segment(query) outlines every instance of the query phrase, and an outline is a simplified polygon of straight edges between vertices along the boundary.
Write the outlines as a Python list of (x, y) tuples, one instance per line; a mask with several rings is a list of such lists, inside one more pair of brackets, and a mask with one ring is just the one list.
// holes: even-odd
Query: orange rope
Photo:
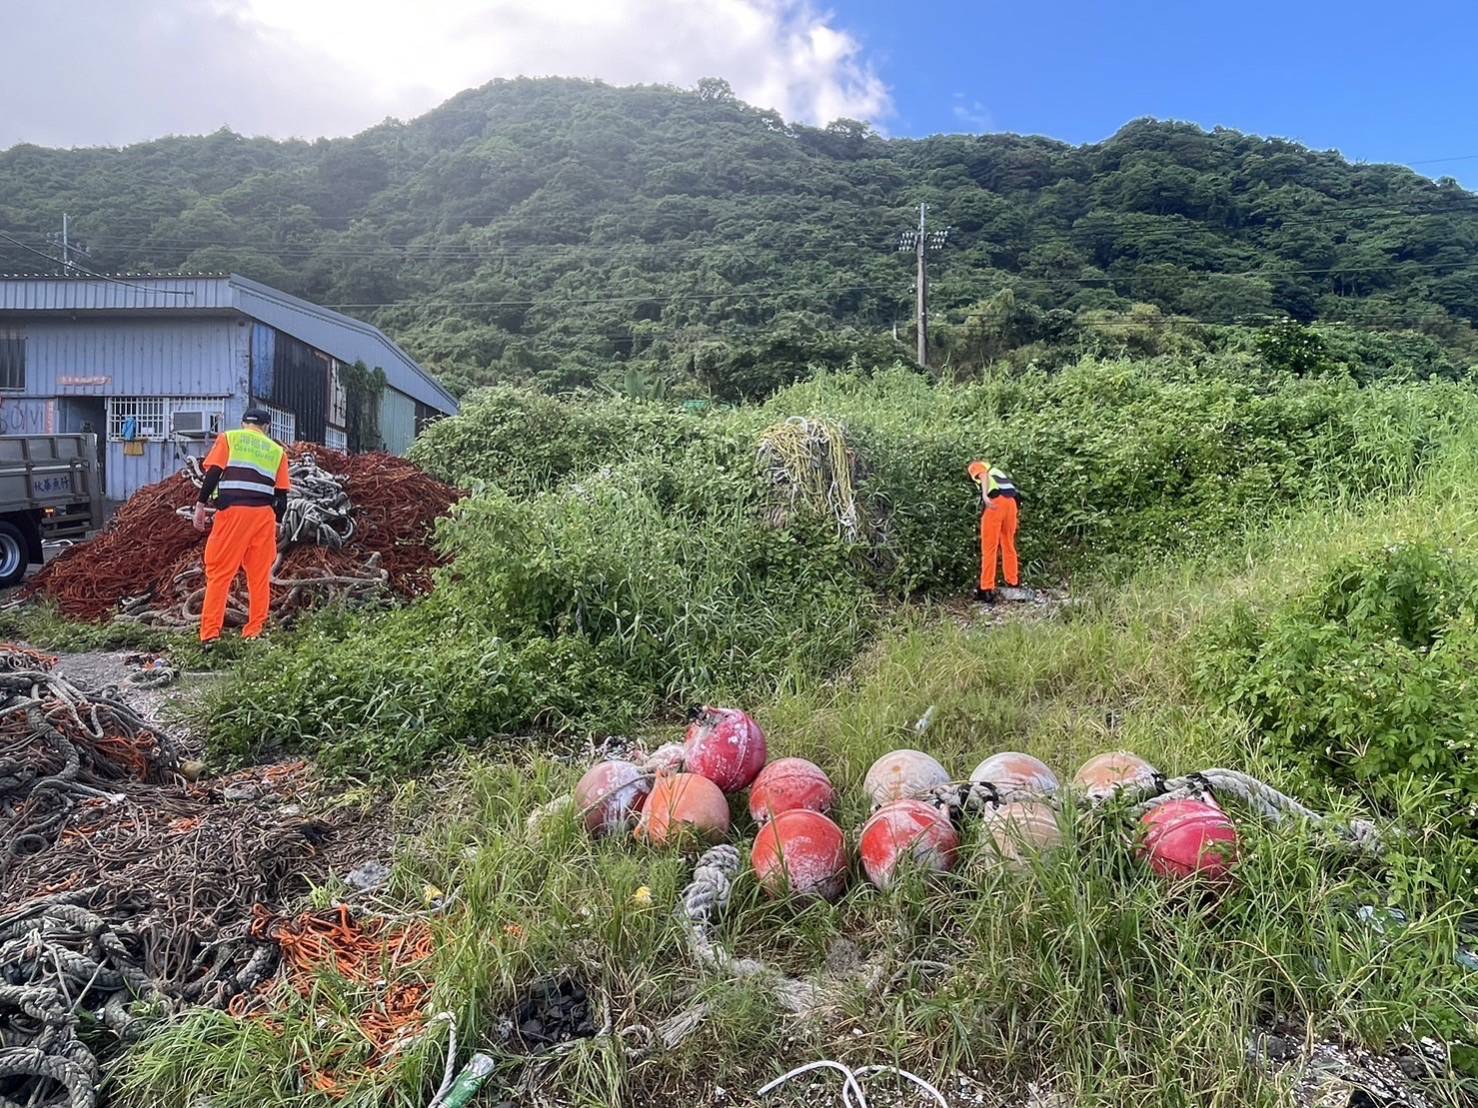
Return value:
[[(344, 979), (362, 984), (379, 981), (386, 973), (415, 965), (434, 953), (434, 942), (428, 925), (418, 922), (400, 928), (376, 918), (362, 924), (353, 919), (347, 906), (290, 917), (276, 916), (260, 904), (253, 907), (250, 935), (276, 942), (286, 966), (285, 980), (302, 998), (310, 997), (316, 975), (329, 966)], [(365, 1068), (376, 1069), (396, 1047), (414, 1035), (424, 1024), (429, 985), (398, 983), (387, 986), (379, 1001), (358, 1015), (356, 1023), (372, 1051)], [(304, 1064), (304, 1074), (315, 1089), (335, 1098), (347, 1091), (330, 1064), (314, 1068)], [(237, 1018), (266, 1016), (254, 998), (237, 997), (229, 1009)]]

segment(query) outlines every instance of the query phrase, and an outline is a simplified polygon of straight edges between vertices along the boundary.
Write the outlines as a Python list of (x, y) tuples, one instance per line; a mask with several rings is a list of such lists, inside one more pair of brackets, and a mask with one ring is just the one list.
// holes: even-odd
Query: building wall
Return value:
[(109, 500), (122, 501), (142, 487), (179, 471), (185, 451), (202, 456), (209, 442), (191, 442), (183, 448), (172, 442), (142, 442), (141, 453), (125, 453), (125, 443), (108, 439), (107, 406), (109, 398), (132, 397), (197, 398), (223, 407), (225, 425), (234, 425), (241, 417), (249, 367), (249, 329), (238, 316), (181, 317), (153, 315), (146, 317), (81, 318), (29, 317), (21, 322), (26, 338), (26, 378), (23, 393), (0, 396), (0, 429), (7, 433), (58, 433), (90, 427), (101, 436), (105, 494)]
[(416, 437), (416, 404), (414, 400), (395, 389), (387, 386), (382, 392), (380, 416), (380, 432), (384, 450), (393, 454), (404, 455)]

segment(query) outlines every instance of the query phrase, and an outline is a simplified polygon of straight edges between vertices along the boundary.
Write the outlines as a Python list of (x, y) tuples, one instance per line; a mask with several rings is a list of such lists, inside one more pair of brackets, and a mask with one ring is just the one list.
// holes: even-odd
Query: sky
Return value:
[(1365, 161), (1393, 161), (1478, 188), (1478, 73), (1470, 47), (1478, 38), (1478, 7), (1469, 0), (1411, 0), (1401, 6), (1374, 0), (1238, 0), (1059, 0), (1049, 5), (976, 0), (578, 0), (0, 0), (0, 150), (23, 140), (48, 145), (119, 145), (171, 133), (205, 133), (226, 125), (242, 133), (306, 138), (351, 134), (388, 116), (411, 118), (461, 90), (503, 75), (593, 76), (618, 84), (656, 82), (690, 86), (706, 75), (724, 77), (742, 98), (803, 122), (824, 123), (840, 116), (863, 119), (890, 135), (993, 131), (1041, 134), (1076, 143), (1102, 140), (1134, 117), (1156, 116), (1289, 138)]

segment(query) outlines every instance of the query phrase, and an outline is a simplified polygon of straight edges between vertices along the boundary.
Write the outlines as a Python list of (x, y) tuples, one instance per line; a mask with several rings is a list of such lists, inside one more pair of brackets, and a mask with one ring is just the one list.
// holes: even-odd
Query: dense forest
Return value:
[(926, 202), (932, 228), (951, 230), (931, 269), (935, 366), (962, 379), (997, 361), (1048, 368), (1084, 354), (1185, 355), (1245, 346), (1296, 370), (1324, 364), (1457, 376), (1478, 360), (1478, 199), (1451, 180), (1432, 182), (1403, 167), (1357, 164), (1294, 143), (1177, 123), (1135, 120), (1103, 143), (1076, 147), (1038, 137), (981, 134), (889, 139), (854, 121), (804, 127), (738, 101), (718, 79), (689, 90), (522, 78), (470, 90), (412, 122), (387, 121), (349, 139), (281, 142), (222, 132), (111, 149), (54, 150), (21, 145), (0, 154), (0, 269), (41, 273), (64, 211), (97, 272), (237, 271), (378, 323), (456, 389), (515, 380), (558, 389), (594, 384), (627, 393), (735, 399), (765, 395), (818, 365), (883, 364), (912, 354), (913, 256), (896, 248)]

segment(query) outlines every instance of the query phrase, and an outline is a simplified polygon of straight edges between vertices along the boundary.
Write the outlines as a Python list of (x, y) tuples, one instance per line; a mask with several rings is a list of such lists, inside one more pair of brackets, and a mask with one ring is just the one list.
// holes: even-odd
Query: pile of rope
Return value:
[[(382, 454), (349, 454), (301, 444), (288, 448), (294, 491), (280, 530), (280, 553), (274, 568), (274, 618), (289, 621), (301, 612), (335, 601), (364, 604), (414, 597), (430, 589), (432, 572), (442, 560), (431, 544), (436, 522), (461, 495), (404, 459)], [(70, 618), (99, 621), (117, 617), (165, 628), (184, 629), (197, 622), (204, 590), (202, 551), (206, 538), (195, 531), (190, 521), (201, 478), (198, 460), (189, 459), (183, 472), (136, 493), (100, 535), (61, 554), (31, 579), (24, 595), (51, 600)], [(245, 623), (245, 589), (238, 579), (228, 607), (228, 626)]]
[(131, 1009), (137, 1001), (159, 1002), (159, 991), (143, 970), (131, 936), (85, 908), (59, 900), (33, 905), (0, 918), (0, 1104), (92, 1108), (97, 1103), (100, 1068), (94, 1049), (78, 1033), (85, 1020), (124, 1042), (136, 1037), (142, 1025)]
[(125, 781), (162, 781), (178, 767), (182, 753), (169, 738), (154, 731), (112, 691), (84, 691), (51, 670), (54, 659), (11, 644), (0, 644), (0, 882), (5, 880), (18, 859), (53, 845), (80, 804), (113, 804), (122, 798), (119, 788)]
[(861, 523), (855, 485), (857, 458), (847, 444), (842, 426), (822, 419), (794, 416), (767, 429), (761, 434), (756, 458), (773, 491), (774, 501), (770, 516), (772, 526), (785, 527), (799, 506), (834, 520), (841, 533), (854, 540), (860, 535)]
[[(339, 1070), (349, 1064), (361, 1070), (373, 1070), (414, 1041), (425, 1029), (428, 1018), (425, 1005), (431, 987), (420, 981), (386, 981), (387, 976), (407, 972), (434, 953), (431, 931), (422, 920), (399, 926), (381, 918), (356, 920), (345, 904), (332, 909), (291, 916), (276, 915), (259, 906), (253, 910), (251, 936), (280, 950), (283, 973), (276, 981), (302, 999), (310, 999), (316, 994), (321, 974), (327, 969), (350, 983), (377, 986), (375, 1000), (351, 1017), (368, 1053), (367, 1057), (318, 1059), (304, 1076), (313, 1089), (338, 1097), (347, 1090)], [(230, 1009), (237, 1017), (269, 1020), (282, 998), (265, 991), (237, 996)]]

